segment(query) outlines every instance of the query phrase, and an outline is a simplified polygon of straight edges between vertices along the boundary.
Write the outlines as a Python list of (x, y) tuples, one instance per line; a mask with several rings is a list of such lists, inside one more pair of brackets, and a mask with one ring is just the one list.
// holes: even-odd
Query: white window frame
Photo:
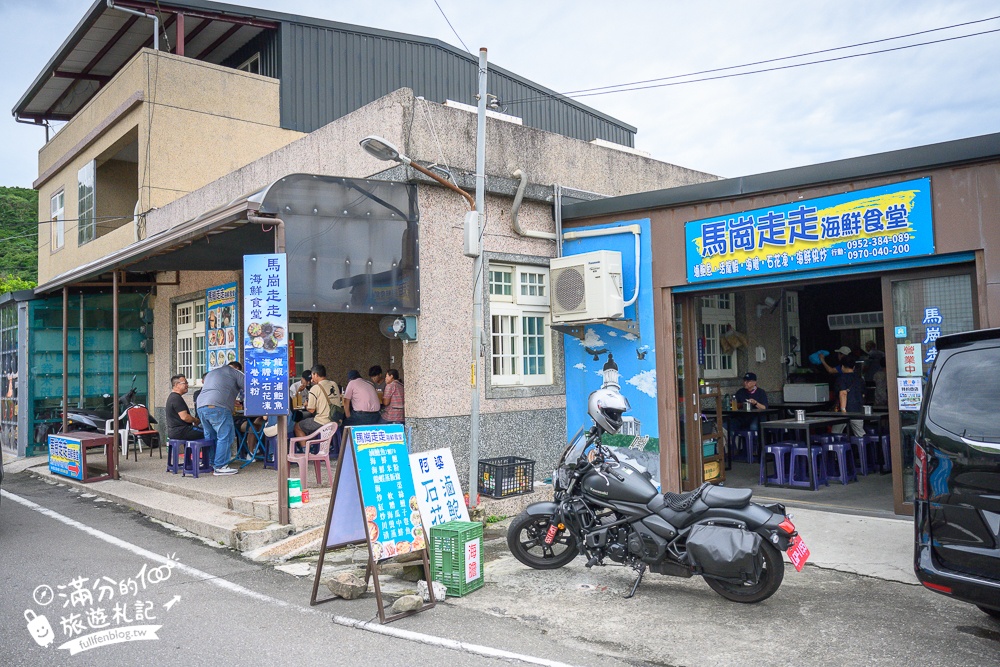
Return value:
[(183, 374), (189, 381), (189, 386), (195, 388), (200, 387), (202, 383), (201, 379), (207, 368), (205, 338), (206, 334), (205, 313), (205, 298), (194, 300), (176, 304), (174, 310), (174, 319), (176, 326), (176, 361), (175, 366), (177, 374)]
[[(490, 346), (491, 384), (495, 386), (540, 386), (553, 384), (553, 357), (549, 301), (549, 276), (547, 267), (499, 263), (491, 263), (489, 267), (490, 277)], [(511, 275), (510, 294), (504, 289), (497, 289), (496, 285), (507, 285), (506, 281), (497, 281), (498, 273)], [(538, 344), (533, 353), (532, 342)]]
[(65, 236), (65, 189), (60, 189), (57, 193), (53, 194), (50, 200), (50, 210), (51, 240), (50, 251), (56, 251), (60, 249), (64, 246)]
[(790, 339), (793, 335), (798, 342), (797, 348), (792, 354), (796, 366), (801, 366), (801, 330), (799, 312), (799, 306), (798, 293), (794, 291), (785, 291), (785, 304), (788, 341), (790, 346)]
[(261, 74), (261, 62), (260, 53), (257, 52), (237, 67), (236, 69), (242, 71), (255, 74)]
[(298, 369), (300, 365), (303, 371), (310, 370), (314, 364), (312, 347), (313, 331), (312, 323), (292, 322), (288, 322), (288, 329), (291, 339), (291, 334), (301, 334), (303, 343), (301, 346), (296, 345), (295, 354), (296, 358), (295, 378), (301, 377), (301, 373)]
[(78, 171), (78, 210), (77, 217), (78, 239), (78, 246), (84, 245), (97, 238), (96, 209), (96, 162), (92, 160)]
[(715, 295), (702, 296), (700, 300), (701, 310), (700, 334), (705, 340), (703, 378), (710, 379), (735, 378), (737, 374), (736, 351), (726, 354), (721, 351), (721, 336), (727, 331), (727, 327), (735, 329), (735, 298), (733, 292)]

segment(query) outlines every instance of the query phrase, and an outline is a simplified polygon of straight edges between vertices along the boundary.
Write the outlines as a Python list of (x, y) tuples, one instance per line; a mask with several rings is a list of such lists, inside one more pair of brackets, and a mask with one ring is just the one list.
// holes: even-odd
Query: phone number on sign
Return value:
[(894, 255), (907, 254), (910, 250), (909, 242), (911, 238), (911, 233), (902, 233), (892, 236), (883, 236), (848, 240), (847, 245), (847, 256), (848, 260), (862, 259), (893, 256)]

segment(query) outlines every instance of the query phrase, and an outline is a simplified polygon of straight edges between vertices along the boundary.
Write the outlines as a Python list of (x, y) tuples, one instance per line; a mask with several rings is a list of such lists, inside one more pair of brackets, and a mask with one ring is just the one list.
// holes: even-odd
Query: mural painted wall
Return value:
[[(639, 263), (639, 294), (635, 304), (624, 307), (625, 318), (638, 321), (638, 334), (624, 331), (602, 324), (586, 324), (584, 340), (567, 335), (564, 339), (567, 398), (567, 435), (575, 434), (580, 428), (589, 429), (593, 422), (586, 413), (589, 394), (611, 381), (618, 384), (621, 392), (632, 406), (620, 435), (609, 437), (609, 444), (623, 446), (635, 445), (647, 450), (659, 451), (655, 362), (652, 277), (651, 268), (650, 219), (641, 219), (596, 226), (585, 229), (611, 229), (634, 225), (640, 226), (639, 258), (636, 257), (634, 234), (628, 232), (564, 241), (563, 255), (573, 255), (599, 250), (620, 251), (622, 259), (623, 292), (626, 302), (636, 293), (636, 259)], [(585, 228), (575, 228), (571, 231), (579, 231)]]

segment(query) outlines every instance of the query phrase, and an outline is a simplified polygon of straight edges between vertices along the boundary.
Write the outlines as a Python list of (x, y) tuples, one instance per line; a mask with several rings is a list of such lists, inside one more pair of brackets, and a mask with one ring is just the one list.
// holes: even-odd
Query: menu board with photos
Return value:
[(289, 380), (287, 289), (285, 254), (244, 255), (244, 312), (246, 324), (241, 341), (244, 347), (245, 381), (245, 412), (249, 415), (265, 415), (282, 414), (287, 412)]
[(238, 295), (238, 284), (233, 282), (206, 289), (206, 367), (209, 371), (226, 365), (239, 359), (236, 332), (239, 326), (237, 299)]
[(356, 458), (366, 524), (371, 543), (374, 560), (378, 561), (425, 548), (425, 541), (402, 424), (352, 427), (351, 432)]

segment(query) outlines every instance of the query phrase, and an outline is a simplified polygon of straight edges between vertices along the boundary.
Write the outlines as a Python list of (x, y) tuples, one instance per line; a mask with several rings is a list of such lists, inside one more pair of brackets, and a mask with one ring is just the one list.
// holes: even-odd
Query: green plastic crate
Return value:
[(430, 528), (430, 563), (432, 578), (446, 586), (448, 595), (459, 597), (484, 586), (482, 545), (483, 537), (483, 525), (477, 522), (451, 521)]

